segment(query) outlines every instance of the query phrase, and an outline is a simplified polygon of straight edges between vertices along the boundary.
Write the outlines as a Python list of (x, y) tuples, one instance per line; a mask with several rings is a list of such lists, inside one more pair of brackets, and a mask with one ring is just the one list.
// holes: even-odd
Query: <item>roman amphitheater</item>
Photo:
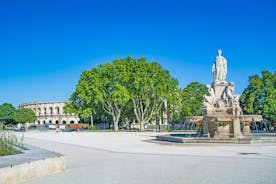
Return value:
[(21, 108), (31, 109), (35, 114), (37, 118), (35, 124), (44, 124), (48, 123), (59, 124), (75, 124), (79, 123), (79, 117), (75, 114), (71, 114), (65, 113), (63, 109), (65, 105), (65, 102), (48, 102), (44, 103), (38, 102), (35, 102), (31, 103), (25, 103), (20, 105), (20, 109)]

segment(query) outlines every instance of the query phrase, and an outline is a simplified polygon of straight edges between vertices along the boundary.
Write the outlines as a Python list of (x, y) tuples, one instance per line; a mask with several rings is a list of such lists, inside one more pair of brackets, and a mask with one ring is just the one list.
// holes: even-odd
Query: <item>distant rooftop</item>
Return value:
[(65, 102), (57, 102), (59, 101), (53, 102), (42, 102), (38, 101), (36, 102), (29, 102), (20, 104), (19, 106), (33, 105), (46, 104), (60, 103), (67, 103)]

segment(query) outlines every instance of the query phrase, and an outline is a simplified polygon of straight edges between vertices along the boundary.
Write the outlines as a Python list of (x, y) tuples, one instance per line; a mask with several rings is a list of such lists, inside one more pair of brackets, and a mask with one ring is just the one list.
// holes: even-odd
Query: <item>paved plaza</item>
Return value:
[(276, 169), (276, 144), (229, 145), (207, 144), (201, 144), (197, 145), (189, 144), (163, 144), (152, 142), (156, 133), (107, 133), (73, 132), (68, 133), (42, 132), (26, 132), (24, 140), (25, 143), (37, 146), (46, 149), (64, 154), (66, 161), (66, 168), (65, 172), (41, 178), (27, 182), (35, 184), (50, 183), (64, 183), (69, 184), (82, 183), (131, 184), (146, 183), (167, 184), (202, 183), (276, 183), (276, 176), (274, 173)]

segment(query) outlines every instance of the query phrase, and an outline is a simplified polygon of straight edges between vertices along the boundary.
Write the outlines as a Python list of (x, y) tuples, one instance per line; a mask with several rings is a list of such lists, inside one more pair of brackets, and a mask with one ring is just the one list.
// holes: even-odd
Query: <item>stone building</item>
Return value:
[(79, 122), (79, 117), (75, 114), (69, 114), (65, 113), (63, 109), (65, 105), (65, 102), (47, 102), (43, 103), (39, 102), (34, 102), (32, 103), (25, 103), (20, 105), (19, 108), (31, 109), (35, 114), (37, 118), (35, 124), (44, 124), (48, 123), (57, 124), (78, 124)]

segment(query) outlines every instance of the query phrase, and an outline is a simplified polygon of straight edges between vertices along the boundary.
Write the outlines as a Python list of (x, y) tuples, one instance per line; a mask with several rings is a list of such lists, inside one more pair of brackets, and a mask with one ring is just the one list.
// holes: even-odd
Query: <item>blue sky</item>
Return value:
[(224, 1), (184, 0), (95, 0), (88, 1), (78, 0), (74, 1), (30, 0), (21, 1), (5, 0), (0, 0), (0, 104), (6, 102), (11, 103), (16, 106), (23, 102), (42, 101), (66, 101), (74, 90), (76, 84), (82, 71), (87, 70), (101, 63), (128, 56), (138, 57), (144, 56), (150, 61), (158, 61), (164, 68), (169, 70), (172, 76), (178, 79), (180, 86), (184, 87), (191, 82), (196, 81), (209, 85), (212, 81), (211, 66), (219, 48), (223, 49), (223, 54), (228, 61), (228, 71), (227, 80), (236, 83), (236, 93), (241, 94), (248, 83), (248, 76), (258, 74), (263, 70), (275, 71), (276, 67), (276, 3), (271, 0), (253, 0), (249, 1), (235, 0)]

